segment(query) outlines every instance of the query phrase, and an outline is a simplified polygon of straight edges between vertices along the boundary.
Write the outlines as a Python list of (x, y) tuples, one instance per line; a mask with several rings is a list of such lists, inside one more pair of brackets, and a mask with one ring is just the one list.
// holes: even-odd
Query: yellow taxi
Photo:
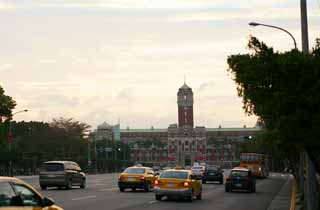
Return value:
[(134, 167), (129, 167), (123, 171), (120, 175), (118, 179), (118, 186), (120, 191), (123, 192), (127, 189), (129, 188), (133, 190), (134, 191), (137, 189), (142, 189), (146, 191), (147, 192), (151, 190), (154, 186), (154, 182), (156, 178), (156, 176), (154, 172), (151, 168), (147, 167), (139, 166), (132, 166)]
[(19, 179), (11, 177), (0, 177), (0, 209), (3, 210), (45, 210), (63, 210), (63, 209), (55, 205), (52, 199), (43, 196), (32, 187), (26, 183)]
[(191, 170), (186, 170), (175, 168), (177, 169), (172, 169), (166, 170), (160, 174), (160, 176), (156, 179), (155, 184), (154, 191), (156, 200), (161, 200), (164, 195), (169, 199), (174, 197), (177, 198), (183, 198), (189, 200), (187, 201), (192, 201), (196, 196), (196, 199), (201, 200), (202, 198), (202, 182), (195, 176)]

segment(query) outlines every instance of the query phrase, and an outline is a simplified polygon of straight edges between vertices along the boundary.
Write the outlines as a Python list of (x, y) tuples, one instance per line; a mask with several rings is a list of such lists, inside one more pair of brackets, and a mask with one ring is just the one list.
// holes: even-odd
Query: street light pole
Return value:
[(9, 119), (9, 123), (8, 140), (8, 150), (10, 155), (9, 166), (9, 171), (8, 169), (9, 176), (12, 176), (12, 161), (11, 157), (12, 145), (13, 138), (12, 129), (11, 120), (12, 120), (14, 115), (24, 112), (25, 112), (29, 111), (26, 109), (25, 110), (21, 110), (13, 113), (11, 119), (10, 121)]
[[(307, 163), (305, 165), (307, 169), (306, 170), (306, 181), (305, 179), (306, 185), (306, 194), (305, 198), (307, 198), (306, 201), (306, 209), (309, 210), (318, 209), (319, 205), (317, 202), (316, 195), (317, 190), (316, 189), (316, 185), (317, 181), (316, 176), (316, 171), (314, 165), (311, 160), (308, 153), (304, 152), (299, 157), (304, 156), (305, 158), (305, 162), (301, 161), (301, 163), (300, 168), (304, 167), (303, 163)], [(309, 52), (308, 30), (307, 11), (307, 4), (306, 0), (300, 0), (301, 22), (301, 29), (302, 47), (302, 51), (306, 54), (310, 53)], [(301, 173), (303, 174), (303, 169), (301, 169)], [(304, 186), (305, 185), (301, 185), (302, 190)], [(303, 179), (302, 175), (301, 177), (301, 181)]]
[(306, 0), (300, 0), (300, 4), (301, 18), (301, 24), (302, 46), (302, 50), (304, 53), (308, 53), (309, 49), (308, 38), (308, 30), (307, 13), (307, 5)]
[(297, 46), (296, 41), (293, 35), (288, 31), (282, 28), (276, 26), (265, 24), (254, 22), (250, 22), (249, 25), (254, 27), (259, 26), (263, 26), (273, 28), (278, 29), (282, 31), (283, 31), (289, 35), (291, 35), (289, 36), (293, 39), (294, 45), (294, 49), (297, 49)]

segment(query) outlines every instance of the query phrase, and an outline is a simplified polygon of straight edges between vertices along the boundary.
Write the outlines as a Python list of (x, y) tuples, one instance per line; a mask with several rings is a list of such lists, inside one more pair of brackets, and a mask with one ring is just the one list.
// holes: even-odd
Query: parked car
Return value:
[(223, 170), (218, 166), (207, 166), (205, 170), (204, 174), (202, 178), (202, 183), (207, 183), (205, 182), (212, 181), (219, 182), (219, 184), (223, 184), (224, 179)]
[(71, 189), (73, 185), (74, 186), (80, 186), (80, 188), (85, 188), (86, 184), (86, 177), (85, 173), (81, 170), (80, 166), (76, 163), (71, 161), (49, 161), (44, 163), (41, 171), (40, 172), (39, 178), (39, 182), (41, 189), (45, 189), (48, 187), (64, 187), (68, 189)]
[(42, 195), (31, 186), (23, 181), (17, 178), (9, 177), (0, 177), (0, 209), (5, 210), (13, 210), (13, 209), (17, 210), (21, 209), (22, 210), (30, 209), (45, 210), (43, 209), (50, 210), (63, 210), (63, 209), (55, 205), (53, 200)]
[(225, 191), (227, 192), (231, 192), (234, 190), (246, 190), (250, 192), (256, 192), (256, 181), (250, 169), (239, 167), (237, 167), (232, 169), (229, 176), (227, 177), (225, 187)]

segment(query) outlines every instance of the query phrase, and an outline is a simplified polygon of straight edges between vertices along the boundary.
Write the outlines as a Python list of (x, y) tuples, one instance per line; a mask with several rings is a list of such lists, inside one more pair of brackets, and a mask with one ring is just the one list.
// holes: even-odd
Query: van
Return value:
[(41, 189), (45, 189), (48, 187), (57, 187), (59, 188), (64, 187), (67, 189), (72, 189), (72, 186), (80, 186), (80, 188), (85, 188), (86, 184), (86, 176), (84, 172), (83, 172), (78, 164), (72, 161), (49, 161), (44, 163), (40, 172), (39, 177), (39, 182)]

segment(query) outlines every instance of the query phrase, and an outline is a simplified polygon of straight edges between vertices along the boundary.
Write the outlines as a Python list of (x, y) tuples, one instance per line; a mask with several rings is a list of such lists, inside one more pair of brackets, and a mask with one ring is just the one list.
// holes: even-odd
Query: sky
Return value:
[[(233, 54), (248, 53), (247, 45), (249, 36), (254, 36), (280, 52), (293, 49), (293, 41), (288, 35), (280, 31), (264, 27), (249, 27), (248, 23), (252, 21), (283, 27), (292, 33), (301, 49), (300, 15), (299, 0), (271, 0), (265, 1), (253, 0), (124, 0), (0, 0), (0, 84), (4, 89), (6, 94), (11, 96), (19, 103), (14, 111), (28, 109), (28, 112), (15, 115), (13, 120), (38, 121), (50, 122), (54, 118), (64, 117), (71, 118), (84, 122), (94, 127), (105, 121), (114, 125), (120, 120), (122, 128), (151, 128), (165, 128), (173, 123), (177, 123), (177, 112), (176, 95), (186, 76), (186, 82), (194, 91), (194, 115), (195, 125), (210, 127), (251, 127), (255, 125), (257, 116), (247, 116), (242, 109), (242, 99), (237, 96), (236, 86), (228, 70), (227, 57)], [(313, 47), (315, 38), (320, 36), (320, 0), (308, 0), (309, 44)]]

